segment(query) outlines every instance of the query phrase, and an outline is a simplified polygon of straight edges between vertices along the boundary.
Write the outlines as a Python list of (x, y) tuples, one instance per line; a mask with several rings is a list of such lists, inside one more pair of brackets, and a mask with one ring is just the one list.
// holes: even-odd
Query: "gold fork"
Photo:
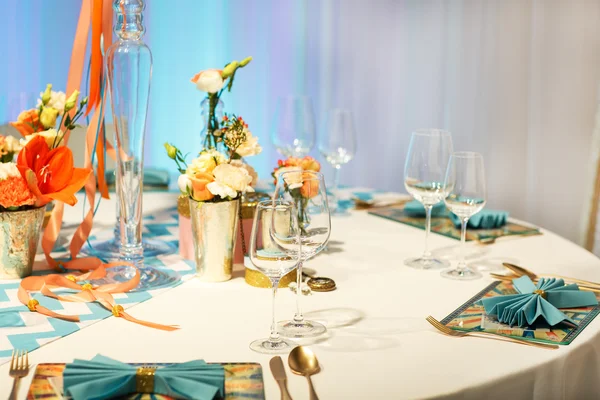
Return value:
[(441, 323), (431, 316), (427, 316), (426, 320), (443, 334), (456, 337), (460, 337), (471, 336), (489, 338), (515, 343), (536, 347), (548, 349), (559, 349), (558, 345), (527, 341), (488, 332), (460, 331), (454, 330)]
[(19, 383), (20, 379), (28, 375), (29, 369), (28, 352), (26, 351), (16, 351), (13, 350), (9, 373), (9, 374), (14, 380), (11, 393), (8, 400), (16, 400), (18, 391)]

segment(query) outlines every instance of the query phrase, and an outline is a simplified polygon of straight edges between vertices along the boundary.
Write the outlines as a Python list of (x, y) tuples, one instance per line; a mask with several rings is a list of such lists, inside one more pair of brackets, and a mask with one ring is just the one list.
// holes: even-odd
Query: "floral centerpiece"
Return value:
[[(78, 109), (74, 109), (79, 94), (77, 91), (64, 102), (65, 95), (51, 91), (51, 84), (46, 90), (42, 94), (37, 108), (21, 112), (16, 122), (11, 123), (24, 137), (19, 144), (9, 137), (0, 137), (0, 216), (0, 237), (0, 249), (4, 261), (0, 269), (0, 278), (11, 278), (22, 277), (30, 274), (39, 238), (45, 207), (51, 201), (61, 201), (73, 206), (77, 201), (75, 195), (84, 185), (92, 169), (73, 168), (73, 155), (70, 149), (62, 144), (66, 132), (75, 127), (76, 120), (82, 113), (81, 109), (88, 99), (82, 100)], [(60, 125), (55, 129), (57, 117), (62, 114)], [(73, 109), (73, 118), (69, 113)], [(16, 162), (12, 161), (17, 154)]]
[[(188, 165), (185, 155), (173, 144), (165, 143), (166, 154), (175, 162), (180, 173), (178, 185), (182, 195), (188, 198), (191, 225), (198, 275), (202, 280), (217, 281), (227, 280), (231, 278), (233, 254), (239, 217), (241, 194), (254, 191), (253, 186), (257, 180), (257, 175), (254, 169), (244, 162), (244, 158), (259, 154), (262, 150), (257, 137), (253, 136), (246, 121), (240, 116), (225, 114), (221, 120), (216, 119), (215, 108), (224, 89), (231, 90), (236, 71), (251, 62), (251, 56), (241, 62), (233, 61), (222, 70), (206, 70), (195, 75), (192, 80), (199, 90), (208, 93), (209, 107), (208, 130), (203, 149)], [(180, 217), (180, 235), (186, 232)], [(180, 245), (186, 241), (185, 237), (180, 236)]]
[(310, 199), (318, 194), (318, 181), (311, 179), (305, 179), (306, 171), (320, 172), (321, 166), (317, 160), (310, 156), (305, 156), (304, 158), (290, 157), (285, 160), (278, 160), (278, 163), (273, 172), (274, 183), (276, 186), (280, 175), (286, 172), (296, 172), (285, 175), (285, 182), (291, 196), (294, 200), (298, 213), (298, 219), (301, 227), (305, 226), (303, 222), (307, 222), (308, 218), (305, 211)]

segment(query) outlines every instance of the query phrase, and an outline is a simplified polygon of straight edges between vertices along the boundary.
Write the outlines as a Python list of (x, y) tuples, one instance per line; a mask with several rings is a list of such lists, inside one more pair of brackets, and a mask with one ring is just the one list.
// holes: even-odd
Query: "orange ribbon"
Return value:
[[(79, 322), (79, 316), (59, 314), (40, 305), (38, 300), (32, 298), (29, 292), (40, 291), (43, 295), (64, 301), (98, 302), (116, 316), (145, 326), (168, 331), (179, 329), (178, 327), (153, 323), (136, 319), (127, 313), (114, 300), (112, 293), (125, 293), (138, 286), (140, 279), (140, 271), (128, 262), (118, 262), (105, 264), (96, 257), (76, 258), (80, 250), (87, 240), (91, 231), (93, 222), (96, 188), (96, 176), (91, 174), (85, 185), (86, 195), (90, 208), (73, 236), (69, 247), (71, 260), (66, 262), (55, 261), (50, 255), (59, 236), (65, 204), (61, 202), (56, 203), (42, 240), (42, 246), (48, 265), (58, 271), (69, 270), (88, 271), (77, 275), (64, 276), (57, 274), (42, 276), (31, 276), (23, 279), (18, 290), (18, 300), (33, 312), (38, 312), (47, 316), (75, 322)], [(109, 198), (105, 177), (105, 169), (104, 157), (105, 153), (115, 159), (116, 154), (114, 148), (106, 139), (104, 133), (104, 112), (106, 96), (101, 96), (102, 72), (102, 63), (101, 38), (104, 37), (104, 44), (107, 48), (112, 42), (112, 17), (111, 2), (107, 0), (83, 0), (74, 41), (67, 85), (67, 94), (79, 88), (83, 74), (88, 35), (91, 21), (92, 27), (92, 35), (90, 93), (86, 115), (94, 108), (94, 112), (86, 133), (85, 168), (93, 168), (92, 159), (93, 148), (96, 142), (98, 186), (103, 198)], [(125, 282), (94, 287), (89, 284), (79, 286), (78, 281), (100, 279), (106, 276), (106, 270), (120, 266), (129, 266), (135, 268), (135, 274), (133, 278)], [(60, 297), (51, 291), (53, 287), (73, 289), (80, 292)], [(71, 132), (67, 130), (63, 137), (66, 146)]]

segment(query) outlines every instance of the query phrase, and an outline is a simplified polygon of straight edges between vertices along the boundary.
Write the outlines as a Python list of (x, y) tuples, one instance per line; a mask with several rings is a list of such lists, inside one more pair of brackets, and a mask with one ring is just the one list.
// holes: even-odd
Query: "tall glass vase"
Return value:
[[(116, 15), (115, 31), (119, 39), (109, 47), (106, 54), (108, 85), (111, 95), (111, 103), (115, 128), (115, 146), (117, 151), (116, 186), (119, 207), (120, 259), (130, 262), (141, 270), (141, 281), (138, 290), (149, 289), (171, 284), (177, 277), (165, 271), (156, 269), (144, 264), (144, 253), (142, 243), (143, 156), (144, 139), (152, 70), (152, 57), (150, 49), (143, 41), (144, 29), (142, 12), (144, 8), (144, 0), (114, 0), (114, 8)], [(129, 269), (123, 274), (130, 275), (134, 272)]]
[[(114, 234), (112, 238), (92, 244), (88, 242), (82, 249), (82, 253), (108, 259), (114, 259), (120, 257), (120, 243), (121, 239), (120, 230), (120, 204), (118, 200), (118, 191), (115, 187), (115, 194), (112, 194), (116, 200), (116, 222), (113, 230)], [(166, 255), (175, 253), (178, 249), (171, 243), (155, 239), (150, 239), (142, 237), (143, 254), (145, 258), (155, 257), (161, 255)]]
[(200, 103), (200, 104), (203, 127), (201, 131), (201, 138), (204, 148), (215, 148), (220, 151), (225, 151), (224, 141), (216, 142), (215, 132), (219, 127), (224, 115), (223, 111), (224, 105), (220, 99), (215, 105), (213, 116), (210, 111), (211, 101), (215, 100), (207, 97)]

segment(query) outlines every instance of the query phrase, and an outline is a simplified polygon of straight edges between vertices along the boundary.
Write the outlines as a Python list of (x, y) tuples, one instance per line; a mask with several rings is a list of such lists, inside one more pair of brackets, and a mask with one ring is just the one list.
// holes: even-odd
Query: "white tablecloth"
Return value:
[[(447, 398), (474, 399), (578, 399), (597, 398), (600, 392), (600, 319), (596, 319), (568, 346), (552, 351), (479, 338), (451, 338), (438, 333), (423, 320), (429, 313), (440, 320), (491, 282), (491, 278), (462, 282), (440, 278), (438, 271), (418, 271), (403, 266), (403, 259), (422, 252), (424, 231), (369, 215), (364, 211), (353, 211), (349, 217), (333, 217), (330, 250), (305, 265), (335, 279), (339, 289), (326, 293), (317, 293), (303, 298), (303, 307), (307, 316), (323, 321), (329, 326), (329, 336), (310, 342), (322, 365), (322, 370), (313, 380), (320, 399)], [(271, 308), (269, 290), (250, 287), (239, 277), (224, 283), (202, 283), (195, 279), (130, 309), (135, 317), (182, 326), (175, 333), (154, 330), (112, 317), (44, 346), (30, 354), (31, 363), (72, 361), (74, 357), (89, 358), (98, 353), (127, 362), (179, 362), (199, 358), (212, 362), (235, 361), (254, 361), (262, 364), (267, 399), (279, 399), (279, 391), (268, 367), (270, 356), (253, 353), (248, 346), (251, 341), (268, 335)], [(587, 251), (549, 232), (541, 236), (503, 240), (486, 247), (470, 244), (471, 261), (498, 265), (502, 261), (512, 261), (538, 272), (554, 272), (600, 282), (600, 260)], [(144, 210), (148, 214), (175, 204), (175, 194), (150, 193), (145, 195)], [(429, 244), (439, 255), (456, 254), (457, 241), (433, 233)], [(294, 311), (294, 294), (283, 289), (278, 296), (278, 319), (290, 318)], [(309, 398), (306, 379), (294, 375), (287, 369), (290, 392), (295, 399)], [(114, 218), (114, 203), (103, 201), (96, 226), (110, 227)], [(8, 365), (0, 366), (0, 399), (8, 396), (12, 382), (8, 376)], [(77, 221), (82, 212), (75, 206), (66, 216), (67, 221)], [(31, 376), (21, 383), (20, 398), (25, 398)]]

